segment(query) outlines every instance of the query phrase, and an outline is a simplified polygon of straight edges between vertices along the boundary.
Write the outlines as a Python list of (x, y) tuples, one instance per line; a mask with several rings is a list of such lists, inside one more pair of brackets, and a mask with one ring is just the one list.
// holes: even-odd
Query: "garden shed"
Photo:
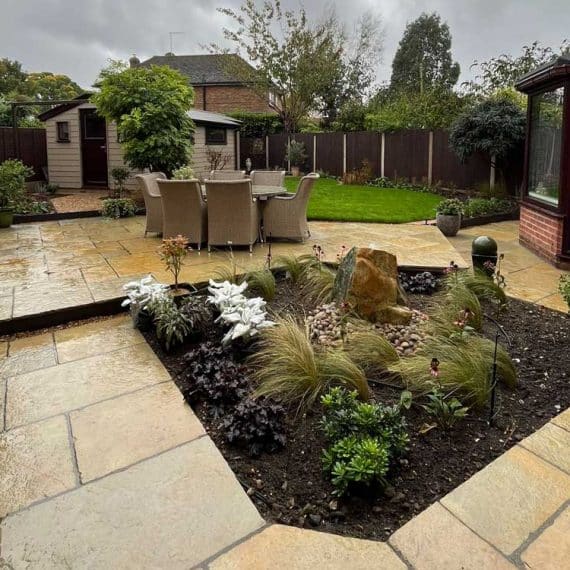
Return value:
[(523, 76), (516, 85), (518, 90), (528, 95), (527, 126), (524, 179), (521, 205), (520, 242), (558, 266), (570, 267), (570, 52), (563, 55)]
[[(89, 94), (77, 97), (77, 103), (72, 103), (60, 105), (41, 114), (39, 118), (45, 123), (49, 182), (68, 189), (109, 188), (113, 186), (111, 171), (117, 167), (124, 166), (123, 157), (116, 126), (98, 115), (95, 105), (89, 101)], [(226, 163), (226, 168), (236, 168), (239, 121), (218, 113), (192, 109), (189, 113), (195, 124), (192, 164), (197, 177), (206, 176), (210, 169), (210, 165), (207, 154), (209, 148), (219, 153)], [(127, 188), (136, 189), (135, 171), (126, 184)]]

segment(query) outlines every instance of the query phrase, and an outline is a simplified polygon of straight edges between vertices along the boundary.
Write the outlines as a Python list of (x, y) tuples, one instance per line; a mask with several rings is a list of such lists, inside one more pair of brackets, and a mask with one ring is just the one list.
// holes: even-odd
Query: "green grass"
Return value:
[[(379, 188), (357, 185), (342, 185), (333, 179), (320, 178), (316, 183), (311, 195), (308, 210), (308, 220), (359, 222), (402, 223), (435, 218), (435, 206), (441, 201), (442, 197), (434, 194), (418, 192), (403, 188)], [(285, 183), (288, 190), (293, 193), (296, 189), (300, 179), (294, 177), (286, 177)]]

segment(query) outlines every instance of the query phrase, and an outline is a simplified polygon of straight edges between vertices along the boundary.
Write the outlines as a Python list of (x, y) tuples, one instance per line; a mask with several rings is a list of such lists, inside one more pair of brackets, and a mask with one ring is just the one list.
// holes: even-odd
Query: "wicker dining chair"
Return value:
[(260, 217), (259, 212), (259, 202), (253, 197), (251, 180), (220, 181), (206, 181), (205, 185), (208, 210), (208, 252), (212, 246), (231, 245), (248, 245), (251, 253), (253, 249), (253, 244), (257, 241), (259, 234)]
[(263, 171), (252, 171), (250, 174), (251, 179), (254, 186), (258, 185), (267, 186), (277, 186), (284, 187), (285, 171)]
[(186, 237), (191, 244), (197, 244), (197, 249), (201, 250), (201, 244), (207, 241), (207, 207), (202, 195), (200, 183), (197, 179), (183, 180), (159, 180), (157, 182), (162, 199), (163, 223), (163, 237), (168, 238), (180, 235)]
[(239, 170), (211, 170), (209, 180), (221, 181), (228, 180), (242, 180), (246, 178), (246, 172)]
[(165, 173), (159, 172), (153, 172), (146, 174), (139, 174), (135, 176), (138, 182), (144, 200), (146, 212), (146, 219), (145, 236), (150, 232), (161, 234), (163, 230), (162, 225), (162, 205), (160, 192), (156, 181), (166, 179)]
[(303, 241), (311, 235), (308, 226), (306, 213), (309, 199), (312, 188), (319, 176), (316, 172), (303, 177), (299, 183), (296, 193), (290, 196), (277, 196), (268, 201), (263, 213), (264, 237), (293, 239)]

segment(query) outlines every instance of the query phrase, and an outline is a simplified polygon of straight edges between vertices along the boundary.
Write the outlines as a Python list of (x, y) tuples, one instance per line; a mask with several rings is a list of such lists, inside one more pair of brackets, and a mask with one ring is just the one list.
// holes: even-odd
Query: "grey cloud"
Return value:
[[(29, 71), (47, 70), (67, 74), (83, 86), (89, 87), (108, 58), (126, 59), (134, 52), (142, 58), (169, 51), (169, 31), (185, 33), (174, 38), (174, 53), (200, 53), (200, 45), (223, 41), (221, 28), (227, 20), (215, 11), (217, 6), (240, 6), (237, 0), (213, 2), (205, 0), (2, 0), (2, 18), (0, 22), (0, 56), (20, 60)], [(423, 11), (436, 11), (449, 23), (453, 37), (453, 55), (461, 64), (463, 80), (471, 76), (470, 66), (475, 59), (484, 60), (502, 53), (518, 53), (521, 47), (537, 39), (548, 45), (558, 46), (564, 38), (570, 36), (570, 13), (567, 0), (551, 0), (540, 2), (536, 0), (377, 0), (331, 1), (340, 19), (350, 27), (358, 15), (368, 9), (382, 17), (385, 32), (383, 60), (378, 69), (378, 81), (388, 81), (390, 74), (390, 63), (407, 22), (417, 17)], [(310, 16), (319, 17), (325, 4), (318, 0), (306, 0), (304, 4)], [(300, 4), (297, 0), (282, 0), (285, 8), (298, 8)]]

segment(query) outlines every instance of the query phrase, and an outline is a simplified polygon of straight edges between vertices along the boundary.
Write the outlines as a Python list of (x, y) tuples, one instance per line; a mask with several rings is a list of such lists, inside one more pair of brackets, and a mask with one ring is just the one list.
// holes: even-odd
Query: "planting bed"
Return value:
[[(519, 387), (513, 392), (499, 384), (497, 395), (498, 412), (494, 425), (488, 426), (488, 410), (470, 411), (468, 416), (449, 432), (433, 426), (432, 419), (417, 402), (405, 413), (410, 439), (409, 450), (389, 474), (390, 486), (376, 494), (369, 493), (337, 499), (333, 494), (334, 487), (322, 474), (321, 453), (327, 445), (319, 427), (322, 411), (319, 404), (307, 414), (296, 414), (296, 410), (289, 410), (286, 420), (287, 441), (283, 450), (253, 458), (244, 450), (228, 444), (222, 427), (223, 417), (213, 418), (202, 403), (195, 406), (195, 411), (240, 481), (266, 520), (357, 537), (384, 540), (404, 523), (477, 472), (520, 440), (537, 430), (549, 419), (570, 406), (570, 364), (567, 357), (570, 350), (570, 318), (566, 315), (517, 300), (508, 300), (508, 311), (499, 318), (512, 344), (500, 340), (515, 361), (519, 377)], [(303, 317), (316, 307), (302, 298), (297, 289), (284, 280), (278, 280), (276, 298), (268, 304), (269, 312), (282, 315), (288, 312)], [(183, 383), (179, 377), (186, 367), (183, 356), (196, 345), (188, 342), (166, 354), (153, 332), (143, 332), (147, 340), (182, 389)], [(384, 403), (397, 403), (402, 389), (377, 383), (383, 379), (368, 376), (375, 400)], [(430, 297), (412, 293), (410, 303), (414, 309), (425, 310)], [(496, 327), (487, 319), (484, 328), (484, 335), (494, 340)], [(220, 330), (213, 325), (210, 332), (213, 340), (219, 341)], [(245, 354), (236, 352), (236, 357), (243, 361)]]

